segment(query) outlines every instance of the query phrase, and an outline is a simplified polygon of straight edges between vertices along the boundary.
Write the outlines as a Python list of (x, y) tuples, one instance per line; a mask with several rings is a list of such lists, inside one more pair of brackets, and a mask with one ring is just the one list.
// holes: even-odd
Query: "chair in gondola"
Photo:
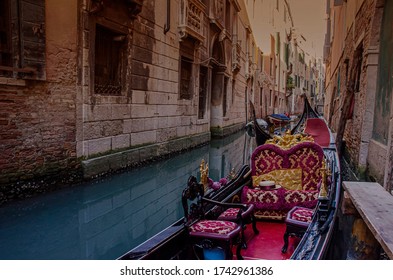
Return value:
[(236, 205), (231, 204), (233, 205), (228, 205), (229, 208), (228, 208), (218, 216), (218, 220), (230, 221), (234, 222), (239, 223), (239, 218), (238, 216), (240, 211), (241, 217), (240, 221), (242, 224), (242, 245), (245, 250), (247, 248), (247, 244), (245, 238), (244, 230), (245, 230), (247, 224), (251, 223), (254, 234), (259, 234), (259, 230), (257, 228), (256, 223), (256, 219), (254, 215), (254, 205), (252, 204), (241, 204), (241, 207), (236, 207)]
[[(283, 237), (284, 241), (284, 245), (282, 248), (282, 253), (286, 253), (288, 247), (289, 241), (289, 236), (295, 236), (301, 238), (306, 231), (312, 220), (315, 210), (309, 208), (298, 206), (294, 206), (287, 214), (285, 220), (286, 226), (286, 230)], [(321, 179), (318, 185), (319, 195), (319, 201), (328, 201), (328, 186), (331, 182), (331, 173), (327, 166), (325, 159), (322, 163), (322, 166), (319, 170), (320, 175)], [(320, 204), (319, 208), (322, 206)]]
[(296, 206), (290, 210), (287, 215), (285, 220), (286, 226), (286, 230), (284, 234), (284, 245), (282, 248), (282, 253), (286, 253), (288, 248), (289, 242), (289, 236), (295, 236), (301, 238), (307, 229), (311, 222), (314, 211), (313, 209), (306, 208), (304, 207)]
[[(191, 242), (194, 247), (202, 247), (202, 249), (210, 249), (205, 246), (218, 248), (222, 248), (225, 254), (225, 259), (233, 259), (232, 247), (236, 245), (236, 255), (237, 259), (243, 259), (241, 255), (241, 249), (243, 244), (242, 233), (242, 225), (243, 227), (242, 217), (243, 209), (248, 207), (242, 204), (224, 203), (205, 198), (204, 197), (204, 188), (203, 184), (198, 183), (195, 176), (190, 176), (188, 182), (187, 187), (183, 190), (182, 197), (182, 203), (184, 211), (185, 223)], [(240, 209), (237, 213), (237, 222), (226, 220), (214, 219), (212, 208), (220, 206), (228, 209), (235, 207)]]

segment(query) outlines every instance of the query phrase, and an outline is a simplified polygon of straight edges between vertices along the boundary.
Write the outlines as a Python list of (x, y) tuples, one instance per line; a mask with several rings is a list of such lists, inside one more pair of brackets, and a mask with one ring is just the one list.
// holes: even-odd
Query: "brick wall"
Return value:
[[(45, 81), (0, 78), (0, 185), (5, 192), (10, 191), (10, 185), (25, 180), (35, 179), (45, 175), (55, 176), (60, 175), (62, 170), (76, 167), (75, 124), (76, 76), (76, 3), (69, 3), (69, 1), (55, 1), (47, 0), (46, 34), (47, 38), (46, 45), (47, 70)], [(55, 16), (50, 12), (62, 8), (63, 15)], [(62, 23), (67, 22), (67, 27)]]

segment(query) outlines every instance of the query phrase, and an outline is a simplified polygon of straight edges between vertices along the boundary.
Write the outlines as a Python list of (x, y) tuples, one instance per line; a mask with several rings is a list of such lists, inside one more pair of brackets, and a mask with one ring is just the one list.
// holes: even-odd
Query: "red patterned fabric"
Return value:
[(220, 220), (221, 219), (232, 219), (236, 218), (239, 212), (240, 208), (229, 208), (219, 215), (218, 219)]
[(284, 154), (282, 150), (277, 146), (272, 144), (265, 144), (257, 147), (254, 151), (251, 158), (252, 166), (251, 165), (252, 171), (252, 175), (255, 176), (268, 173), (274, 170), (281, 169), (285, 168), (284, 160), (285, 160)]
[(259, 218), (280, 219), (285, 219), (287, 214), (293, 207), (300, 206), (308, 208), (313, 208), (317, 205), (321, 176), (320, 170), (324, 159), (323, 149), (318, 144), (311, 142), (302, 142), (287, 150), (284, 150), (277, 146), (272, 144), (265, 144), (257, 147), (254, 151), (251, 158), (251, 166), (252, 176), (258, 176), (279, 169), (289, 169), (300, 168), (302, 171), (302, 190), (288, 190), (281, 188), (274, 190), (262, 190), (249, 187), (244, 187), (242, 193), (242, 203), (250, 204), (254, 204), (255, 208), (255, 216)]
[(291, 210), (290, 214), (289, 219), (293, 220), (298, 221), (309, 223), (311, 222), (313, 214), (313, 211), (314, 210), (301, 207), (297, 208), (296, 209), (296, 210), (292, 212)]
[(288, 159), (290, 163), (291, 168), (302, 168), (302, 176), (303, 190), (316, 190), (318, 183), (321, 179), (321, 174), (318, 170), (322, 167), (323, 157), (324, 155), (321, 147), (313, 143), (308, 143), (311, 144), (316, 145), (317, 149), (312, 148), (307, 146), (299, 147), (292, 153), (288, 155)]
[(251, 203), (254, 204), (256, 209), (263, 209), (278, 210), (282, 209), (283, 203), (283, 197), (285, 190), (281, 188), (274, 190), (265, 190), (250, 188), (247, 186), (245, 186), (242, 191), (241, 200), (242, 198), (242, 203), (249, 204)]
[(313, 208), (316, 206), (319, 193), (319, 191), (287, 191), (284, 196), (284, 201), (285, 209), (289, 210), (295, 206), (303, 206), (309, 208)]
[(281, 210), (259, 210), (259, 209), (254, 212), (254, 216), (258, 219), (278, 220), (284, 220), (287, 214), (287, 211)]
[(317, 190), (317, 185), (321, 178), (321, 175), (319, 169), (322, 165), (324, 155), (322, 149), (318, 144), (311, 142), (302, 142), (287, 150), (284, 150), (277, 146), (272, 144), (265, 144), (258, 147), (253, 152), (251, 160), (252, 164), (251, 168), (253, 176), (265, 174), (277, 169), (284, 169), (301, 168), (303, 173), (302, 178), (303, 190)]
[(228, 221), (212, 220), (202, 220), (190, 226), (190, 232), (207, 233), (221, 234), (223, 235), (228, 234), (234, 230), (238, 226), (236, 223)]

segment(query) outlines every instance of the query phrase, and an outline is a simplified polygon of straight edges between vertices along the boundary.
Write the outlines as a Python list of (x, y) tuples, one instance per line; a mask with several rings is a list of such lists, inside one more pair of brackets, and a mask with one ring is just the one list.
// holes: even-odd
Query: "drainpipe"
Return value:
[(170, 6), (171, 6), (170, 4), (170, 0), (167, 0), (167, 13), (166, 22), (164, 26), (164, 34), (166, 34), (170, 29)]

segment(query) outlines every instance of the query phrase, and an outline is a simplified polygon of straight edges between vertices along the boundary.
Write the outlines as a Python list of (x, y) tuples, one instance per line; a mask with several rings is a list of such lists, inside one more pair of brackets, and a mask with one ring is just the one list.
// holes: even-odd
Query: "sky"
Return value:
[(326, 30), (326, 0), (287, 0), (290, 5), (294, 26), (304, 35), (308, 42), (315, 44), (316, 50), (316, 54), (318, 57), (322, 57)]

